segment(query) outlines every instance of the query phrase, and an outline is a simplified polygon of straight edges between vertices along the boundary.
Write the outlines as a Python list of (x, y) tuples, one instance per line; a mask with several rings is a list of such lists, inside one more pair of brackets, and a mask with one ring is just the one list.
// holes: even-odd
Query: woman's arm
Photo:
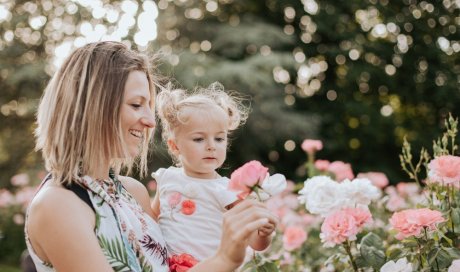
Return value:
[(253, 200), (245, 200), (240, 203), (224, 214), (221, 244), (215, 256), (212, 257), (199, 263), (189, 270), (189, 272), (208, 271), (225, 272), (232, 271), (240, 266), (244, 259), (251, 234), (270, 222), (277, 222), (276, 218), (263, 204)]
[(36, 254), (43, 260), (52, 264), (57, 271), (112, 271), (100, 247), (94, 232), (95, 224), (95, 215), (92, 209), (84, 202), (76, 196), (73, 192), (56, 185), (49, 185), (42, 189), (33, 200), (29, 208), (28, 215), (27, 230), (29, 238)]

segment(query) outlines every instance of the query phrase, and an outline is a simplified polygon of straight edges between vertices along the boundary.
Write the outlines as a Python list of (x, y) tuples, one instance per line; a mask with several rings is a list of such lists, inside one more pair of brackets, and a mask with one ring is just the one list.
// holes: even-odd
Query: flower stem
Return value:
[(452, 226), (452, 232), (455, 233), (455, 227), (453, 218), (452, 211), (453, 206), (451, 202), (451, 196), (453, 201), (454, 196), (453, 195), (453, 186), (449, 186), (449, 185), (447, 186), (448, 198), (447, 196), (449, 207), (449, 215)]
[(348, 240), (344, 242), (343, 245), (350, 259), (350, 261), (352, 265), (354, 271), (356, 272), (360, 271), (358, 269), (358, 267), (355, 261), (351, 252), (351, 250), (350, 245)]
[(420, 266), (423, 270), (423, 263), (422, 252), (420, 242), (418, 239), (416, 239), (418, 246), (419, 256)]

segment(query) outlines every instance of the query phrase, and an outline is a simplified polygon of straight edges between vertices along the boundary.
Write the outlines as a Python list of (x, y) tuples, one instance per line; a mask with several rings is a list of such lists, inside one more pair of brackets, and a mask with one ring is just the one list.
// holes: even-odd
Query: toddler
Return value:
[[(215, 253), (220, 243), (223, 213), (238, 203), (237, 193), (227, 190), (229, 178), (220, 176), (216, 171), (225, 162), (229, 134), (246, 120), (248, 109), (242, 104), (240, 99), (225, 92), (220, 84), (215, 83), (206, 89), (199, 89), (191, 94), (181, 89), (171, 90), (163, 90), (157, 97), (156, 105), (162, 126), (162, 136), (177, 167), (172, 166), (166, 169), (162, 168), (151, 174), (157, 182), (157, 192), (152, 203), (153, 212), (159, 224), (165, 238), (170, 255), (189, 254), (199, 261), (211, 256)], [(268, 222), (265, 226), (250, 236), (250, 246), (255, 250), (263, 250), (271, 243), (270, 235), (275, 229), (276, 222)]]

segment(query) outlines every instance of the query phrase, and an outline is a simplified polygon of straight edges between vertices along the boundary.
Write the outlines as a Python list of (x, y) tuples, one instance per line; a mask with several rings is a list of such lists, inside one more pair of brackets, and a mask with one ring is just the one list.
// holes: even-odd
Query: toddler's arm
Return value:
[(157, 188), (157, 192), (156, 190), (155, 195), (153, 201), (151, 203), (151, 207), (153, 215), (153, 218), (157, 221), (160, 214), (160, 206), (159, 195), (159, 191)]

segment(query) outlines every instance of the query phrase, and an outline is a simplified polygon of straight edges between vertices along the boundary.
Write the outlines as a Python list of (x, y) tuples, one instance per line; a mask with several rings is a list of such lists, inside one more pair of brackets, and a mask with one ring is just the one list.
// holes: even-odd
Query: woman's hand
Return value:
[(245, 200), (240, 203), (224, 214), (224, 217), (221, 244), (217, 254), (221, 258), (236, 268), (243, 262), (250, 237), (252, 233), (269, 225), (277, 225), (278, 219), (268, 210), (264, 204), (254, 200)]
[(264, 204), (254, 200), (243, 200), (224, 214), (221, 243), (216, 255), (199, 263), (190, 269), (189, 272), (198, 271), (228, 272), (233, 271), (239, 267), (244, 260), (247, 246), (249, 245), (250, 236), (259, 229), (269, 224), (277, 225), (278, 219), (268, 210)]

